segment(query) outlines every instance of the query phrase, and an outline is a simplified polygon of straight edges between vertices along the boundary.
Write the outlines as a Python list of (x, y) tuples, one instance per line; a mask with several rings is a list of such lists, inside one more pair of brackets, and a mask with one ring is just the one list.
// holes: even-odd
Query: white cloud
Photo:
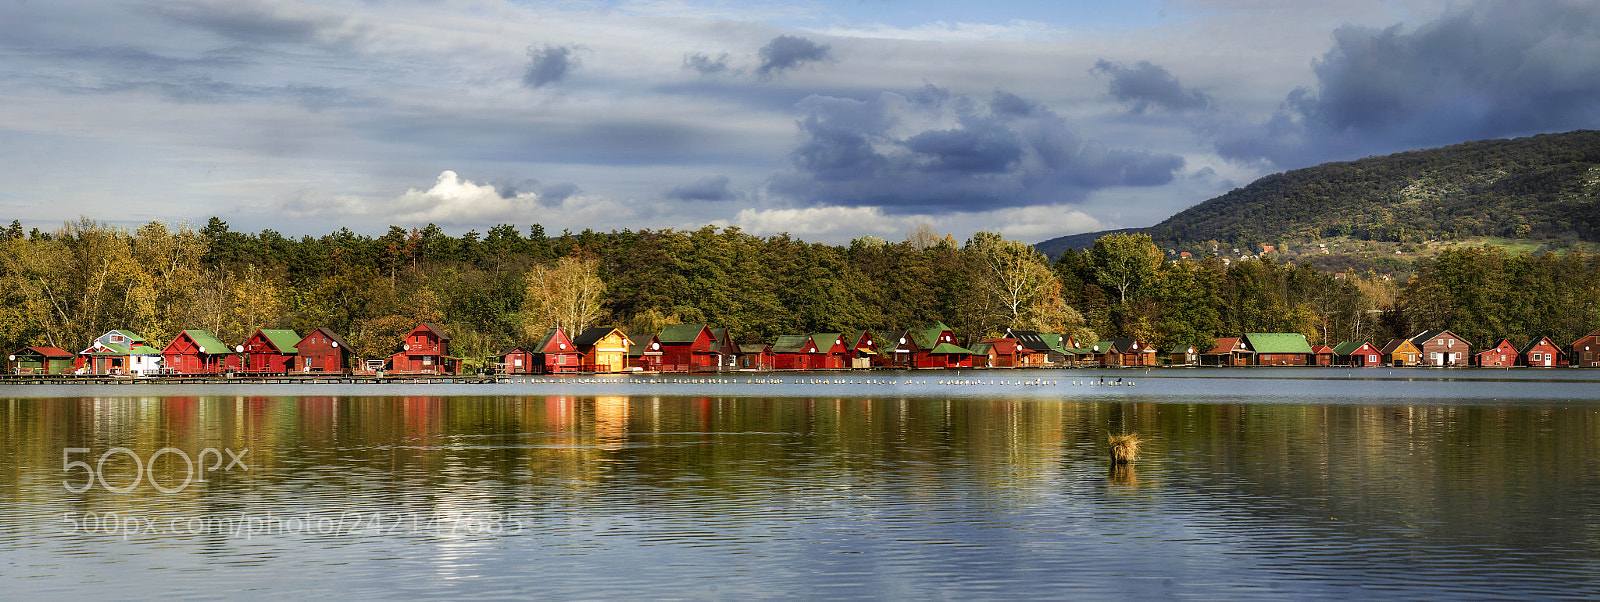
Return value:
[(435, 185), (427, 191), (410, 189), (395, 200), (396, 219), (406, 222), (423, 222), (455, 224), (470, 223), (484, 223), (500, 220), (512, 220), (529, 215), (531, 208), (538, 202), (536, 193), (520, 193), (510, 198), (503, 198), (490, 183), (480, 185), (461, 178), (454, 171), (444, 171), (439, 176)]

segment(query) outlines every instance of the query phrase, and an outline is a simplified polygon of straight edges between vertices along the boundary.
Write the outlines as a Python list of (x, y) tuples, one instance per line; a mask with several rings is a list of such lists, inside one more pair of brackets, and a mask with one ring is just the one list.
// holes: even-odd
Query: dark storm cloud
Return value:
[(1132, 113), (1141, 114), (1154, 107), (1174, 112), (1206, 108), (1210, 103), (1209, 97), (1198, 90), (1184, 88), (1176, 77), (1164, 68), (1142, 60), (1132, 68), (1102, 59), (1097, 62), (1091, 72), (1110, 76), (1109, 94), (1119, 102), (1129, 105)]
[(734, 199), (737, 195), (729, 188), (730, 180), (727, 176), (715, 176), (701, 179), (695, 182), (675, 187), (667, 191), (666, 197), (673, 200), (696, 201), (721, 201)]
[(1271, 120), (1245, 128), (1220, 128), (1214, 135), (1219, 153), (1240, 160), (1268, 160), (1285, 168), (1471, 140), (1600, 127), (1600, 4), (1589, 2), (1484, 2), (1450, 13), (1411, 32), (1397, 26), (1382, 29), (1348, 26), (1335, 30), (1333, 47), (1313, 64), (1317, 88), (1294, 90)]
[(730, 72), (727, 62), (730, 56), (725, 52), (714, 58), (706, 54), (700, 53), (685, 55), (683, 63), (685, 69), (696, 71), (702, 75), (711, 75)]
[(539, 88), (564, 79), (579, 65), (575, 47), (546, 45), (542, 48), (529, 47), (530, 62), (523, 78), (524, 84), (532, 88)]
[(816, 44), (808, 39), (795, 36), (781, 35), (774, 38), (758, 52), (761, 63), (756, 70), (756, 74), (763, 79), (769, 79), (774, 73), (795, 68), (807, 63), (827, 60), (831, 58), (830, 46)]
[[(1184, 163), (1179, 156), (1110, 148), (1083, 140), (1070, 129), (1063, 118), (1041, 105), (1001, 92), (987, 106), (930, 85), (911, 94), (884, 93), (867, 100), (813, 96), (798, 105), (806, 116), (798, 122), (803, 141), (791, 154), (791, 167), (770, 180), (770, 190), (806, 205), (880, 206), (890, 213), (976, 211), (1018, 206), (1079, 201), (1096, 189), (1118, 186), (1157, 186), (1171, 182)], [(945, 123), (949, 126), (921, 126), (926, 123)]]

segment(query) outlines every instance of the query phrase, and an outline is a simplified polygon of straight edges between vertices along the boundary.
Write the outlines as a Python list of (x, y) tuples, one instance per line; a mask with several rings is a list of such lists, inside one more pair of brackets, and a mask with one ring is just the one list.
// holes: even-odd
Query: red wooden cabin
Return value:
[(716, 371), (720, 362), (720, 353), (714, 347), (715, 338), (710, 329), (705, 324), (679, 324), (664, 327), (658, 338), (662, 353), (662, 372), (697, 372)]
[(164, 372), (180, 374), (217, 374), (226, 371), (239, 369), (241, 363), (239, 355), (207, 330), (184, 330), (162, 350)]
[(556, 327), (548, 330), (544, 336), (532, 348), (539, 370), (547, 374), (577, 373), (582, 360), (582, 353), (575, 347), (562, 328)]
[(438, 324), (421, 323), (406, 335), (403, 341), (401, 350), (390, 357), (390, 368), (394, 373), (409, 374), (440, 374), (453, 375), (459, 372), (459, 358), (449, 356), (449, 344), (451, 339)]
[(344, 373), (350, 369), (350, 359), (354, 353), (350, 346), (341, 338), (327, 329), (320, 327), (301, 339), (297, 345), (299, 370), (303, 372), (317, 372)]
[(1325, 345), (1315, 345), (1311, 347), (1315, 366), (1331, 366), (1335, 365), (1336, 355), (1333, 349)]
[(1547, 337), (1540, 336), (1535, 338), (1519, 352), (1518, 361), (1520, 365), (1530, 367), (1555, 367), (1565, 365), (1561, 360), (1561, 349)]
[(244, 354), (244, 363), (243, 372), (258, 373), (286, 374), (294, 370), (298, 352), (297, 346), (301, 338), (294, 330), (281, 329), (257, 329), (238, 350)]
[(863, 330), (848, 332), (844, 336), (845, 341), (851, 352), (848, 361), (848, 366), (853, 369), (868, 369), (874, 366), (879, 353), (876, 339), (871, 331)]
[(842, 370), (849, 367), (855, 352), (841, 333), (815, 333), (810, 336), (821, 357), (821, 364), (819, 369), (828, 370)]
[(499, 360), (496, 371), (502, 374), (533, 374), (538, 372), (538, 361), (534, 353), (521, 346), (515, 346), (497, 353)]
[[(999, 337), (982, 340), (980, 344), (987, 345), (987, 352), (990, 367), (1012, 368), (1025, 365), (1028, 354), (1028, 350), (1022, 346), (1018, 339), (1011, 337)], [(972, 350), (977, 351), (978, 345), (974, 345)]]
[(644, 372), (661, 372), (663, 368), (663, 357), (662, 346), (657, 335), (653, 335), (640, 339), (623, 333), (630, 343), (627, 361), (629, 370)]
[(1337, 365), (1357, 367), (1377, 367), (1383, 365), (1382, 352), (1376, 347), (1365, 341), (1348, 341), (1337, 344), (1334, 348)]
[(762, 343), (740, 345), (739, 368), (745, 370), (767, 371), (774, 369), (775, 358), (771, 345)]
[(781, 370), (819, 370), (826, 363), (811, 335), (780, 335), (772, 346), (773, 364), (774, 369)]
[(940, 322), (920, 331), (911, 331), (911, 338), (915, 339), (916, 347), (912, 352), (912, 368), (970, 368), (972, 364), (972, 352), (956, 344), (952, 329)]
[(1569, 356), (1571, 365), (1578, 367), (1594, 368), (1600, 366), (1600, 330), (1596, 330), (1572, 343)]
[(1502, 338), (1493, 346), (1474, 355), (1474, 364), (1481, 367), (1509, 367), (1517, 365), (1519, 351), (1506, 339)]
[(1254, 363), (1254, 351), (1246, 346), (1243, 337), (1223, 337), (1217, 339), (1213, 348), (1199, 355), (1201, 365), (1216, 366), (1248, 366)]

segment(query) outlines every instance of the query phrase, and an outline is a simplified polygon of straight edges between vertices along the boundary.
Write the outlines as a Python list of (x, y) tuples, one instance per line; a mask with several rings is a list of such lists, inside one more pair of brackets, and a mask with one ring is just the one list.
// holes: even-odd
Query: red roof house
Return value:
[(1562, 350), (1547, 337), (1540, 336), (1535, 338), (1527, 345), (1519, 351), (1519, 364), (1528, 367), (1554, 367), (1563, 365), (1560, 356)]
[(1509, 367), (1517, 365), (1519, 352), (1507, 339), (1502, 338), (1493, 346), (1474, 355), (1475, 365), (1482, 367)]
[(458, 373), (460, 359), (449, 355), (450, 336), (439, 326), (431, 323), (421, 323), (405, 336), (400, 350), (391, 356), (390, 368), (393, 372), (403, 374), (440, 374), (453, 375)]
[(579, 366), (582, 360), (582, 354), (572, 343), (565, 333), (564, 329), (556, 327), (548, 330), (542, 339), (535, 344), (531, 350), (535, 355), (535, 359), (539, 367), (544, 373), (551, 374), (574, 373), (579, 371)]

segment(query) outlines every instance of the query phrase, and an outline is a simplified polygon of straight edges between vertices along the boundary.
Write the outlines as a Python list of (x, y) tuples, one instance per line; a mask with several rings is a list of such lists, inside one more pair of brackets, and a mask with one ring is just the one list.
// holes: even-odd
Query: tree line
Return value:
[[(1481, 345), (1487, 337), (1549, 335), (1565, 342), (1600, 325), (1600, 257), (1511, 256), (1489, 249), (1454, 252), (1420, 263), (1414, 278), (1402, 284), (1369, 274), (1343, 279), (1269, 258), (1226, 264), (1214, 256), (1171, 262), (1146, 234), (1104, 236), (1087, 252), (1069, 252), (1053, 263), (1027, 244), (982, 231), (964, 242), (921, 225), (896, 243), (865, 235), (844, 246), (807, 243), (783, 234), (759, 237), (734, 227), (547, 234), (542, 227), (504, 225), (451, 237), (435, 225), (368, 236), (343, 229), (320, 237), (238, 232), (216, 217), (200, 228), (152, 222), (131, 230), (83, 218), (51, 232), (0, 229), (0, 337), (10, 349), (42, 344), (77, 351), (108, 329), (128, 329), (162, 345), (185, 329), (209, 329), (229, 343), (241, 342), (257, 328), (333, 329), (365, 357), (389, 356), (404, 334), (421, 321), (441, 324), (452, 334), (453, 354), (475, 361), (560, 326), (574, 332), (587, 326), (616, 325), (632, 333), (654, 333), (670, 323), (705, 323), (728, 328), (741, 342), (773, 341), (778, 335), (863, 329), (894, 333), (943, 321), (970, 343), (1014, 328), (1068, 334), (1083, 346), (1108, 337), (1135, 337), (1158, 346), (1209, 346), (1216, 337), (1249, 332), (1302, 332), (1315, 344), (1361, 339), (1381, 342), (1426, 328), (1449, 328)], [(1559, 307), (1523, 299), (1531, 292)]]

